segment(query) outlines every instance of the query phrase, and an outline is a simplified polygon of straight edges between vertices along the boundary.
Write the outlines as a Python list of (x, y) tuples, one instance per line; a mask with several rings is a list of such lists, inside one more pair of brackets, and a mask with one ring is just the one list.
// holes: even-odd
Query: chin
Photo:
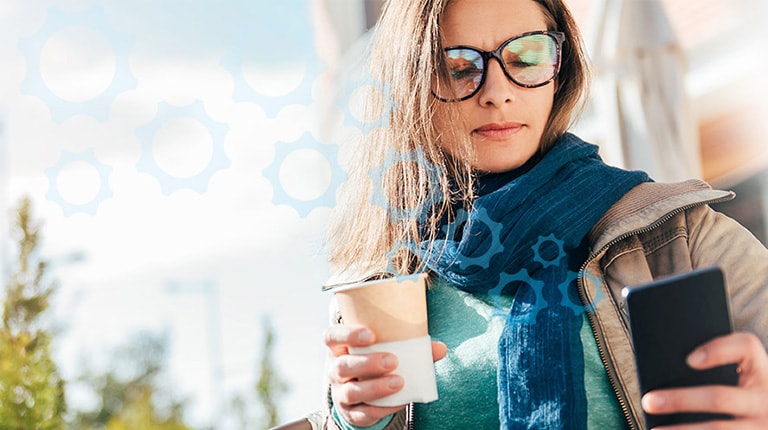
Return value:
[(493, 173), (499, 173), (509, 171), (521, 167), (530, 159), (536, 155), (538, 147), (528, 148), (524, 151), (521, 151), (521, 145), (507, 144), (502, 145), (496, 144), (495, 148), (488, 145), (483, 145), (486, 147), (475, 146), (475, 161), (474, 166), (476, 170)]
[(489, 173), (501, 173), (516, 169), (516, 168), (520, 167), (525, 163), (513, 164), (489, 163), (484, 163), (474, 166), (479, 171)]
[(516, 169), (524, 165), (530, 157), (526, 158), (506, 159), (497, 155), (496, 157), (488, 157), (484, 160), (478, 160), (475, 164), (475, 168), (480, 171), (491, 173), (500, 173)]

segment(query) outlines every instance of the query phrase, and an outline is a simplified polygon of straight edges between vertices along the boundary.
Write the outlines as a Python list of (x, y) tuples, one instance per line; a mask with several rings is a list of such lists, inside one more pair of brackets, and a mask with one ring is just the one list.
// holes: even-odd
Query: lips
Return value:
[(506, 122), (502, 123), (491, 123), (483, 125), (473, 130), (472, 134), (490, 140), (504, 140), (509, 138), (521, 130), (524, 126), (523, 124), (515, 122)]

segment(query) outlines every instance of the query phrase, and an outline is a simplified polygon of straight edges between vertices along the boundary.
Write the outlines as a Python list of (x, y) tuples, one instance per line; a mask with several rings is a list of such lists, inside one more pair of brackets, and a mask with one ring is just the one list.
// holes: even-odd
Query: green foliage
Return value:
[(239, 395), (234, 397), (231, 401), (231, 407), (238, 420), (240, 429), (268, 429), (280, 424), (280, 420), (277, 400), (280, 396), (288, 391), (288, 386), (279, 375), (275, 368), (273, 356), (274, 352), (275, 331), (268, 319), (264, 317), (263, 328), (263, 340), (262, 355), (258, 367), (258, 378), (252, 394), (256, 396), (256, 402), (261, 412), (253, 421), (257, 424), (251, 424), (252, 418), (248, 415), (249, 406), (245, 396)]
[(178, 415), (178, 410), (165, 417), (160, 417), (156, 410), (152, 400), (154, 392), (153, 386), (138, 386), (133, 390), (118, 415), (111, 418), (106, 425), (106, 430), (134, 430), (138, 429), (155, 430), (190, 430)]
[(77, 381), (101, 401), (96, 408), (88, 411), (77, 411), (72, 420), (72, 428), (79, 430), (94, 430), (98, 429), (117, 430), (139, 429), (146, 430), (189, 430), (182, 417), (184, 409), (182, 403), (173, 399), (171, 393), (163, 390), (161, 378), (167, 353), (167, 341), (163, 336), (145, 333), (137, 336), (115, 351), (110, 362), (110, 369), (104, 372), (88, 371)]
[(263, 408), (265, 416), (265, 421), (269, 427), (276, 426), (279, 422), (279, 414), (276, 400), (279, 395), (287, 391), (287, 386), (278, 375), (274, 367), (273, 358), (273, 353), (275, 336), (273, 327), (265, 317), (264, 322), (264, 341), (260, 366), (259, 377), (255, 387), (258, 399)]
[(53, 284), (45, 283), (46, 263), (37, 259), (36, 251), (39, 244), (39, 227), (32, 219), (30, 199), (24, 198), (17, 211), (17, 217), (12, 234), (18, 245), (18, 256), (16, 272), (12, 275), (3, 302), (2, 325), (0, 329), (0, 429), (16, 430), (43, 429), (62, 429), (64, 425), (62, 416), (66, 408), (64, 396), (64, 383), (51, 356), (51, 335), (43, 329), (42, 317), (49, 306), (49, 301), (54, 289)]

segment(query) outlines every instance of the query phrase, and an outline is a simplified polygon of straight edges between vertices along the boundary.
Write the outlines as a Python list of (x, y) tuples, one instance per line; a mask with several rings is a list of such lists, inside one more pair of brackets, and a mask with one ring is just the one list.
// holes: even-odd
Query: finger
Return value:
[(717, 421), (713, 420), (699, 423), (667, 426), (653, 427), (653, 430), (764, 430), (766, 425), (752, 421), (738, 420), (721, 420)]
[(766, 394), (733, 386), (701, 386), (697, 387), (656, 390), (646, 393), (641, 400), (643, 408), (646, 412), (653, 414), (664, 414), (684, 412), (702, 412), (725, 413), (738, 417), (754, 417), (756, 413), (765, 414)]
[(368, 379), (382, 376), (390, 372), (396, 368), (398, 364), (398, 360), (395, 355), (388, 353), (370, 353), (372, 354), (350, 355), (346, 355), (340, 356), (333, 360), (329, 368), (329, 378), (332, 383), (344, 383), (356, 379)]
[(750, 384), (768, 385), (768, 356), (760, 340), (754, 334), (739, 332), (716, 338), (695, 349), (687, 358), (688, 364), (694, 369), (705, 369), (728, 364), (737, 364), (742, 378), (746, 378)]
[(372, 426), (385, 417), (402, 409), (405, 406), (391, 407), (378, 407), (365, 404), (359, 404), (343, 408), (338, 408), (339, 411), (350, 424), (359, 427), (368, 427)]
[(339, 405), (341, 409), (351, 409), (351, 407), (364, 403), (368, 403), (392, 394), (400, 390), (403, 386), (404, 382), (402, 377), (398, 375), (388, 375), (382, 377), (359, 381), (352, 381), (342, 384), (337, 384), (333, 386), (333, 396), (334, 404)]
[(445, 357), (447, 353), (447, 347), (445, 343), (437, 341), (432, 341), (432, 351), (433, 361), (437, 361)]
[(334, 325), (326, 329), (324, 333), (324, 342), (332, 352), (336, 356), (348, 353), (348, 347), (362, 347), (372, 345), (375, 341), (375, 336), (373, 332), (364, 326), (354, 325)]

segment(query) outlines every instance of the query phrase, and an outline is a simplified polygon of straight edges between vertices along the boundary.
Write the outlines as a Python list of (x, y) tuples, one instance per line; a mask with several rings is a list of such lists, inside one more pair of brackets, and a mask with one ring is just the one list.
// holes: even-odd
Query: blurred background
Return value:
[[(120, 421), (127, 428), (266, 429), (271, 421), (289, 421), (323, 406), (324, 353), (321, 334), (328, 321), (328, 298), (319, 288), (329, 275), (323, 248), (325, 223), (339, 184), (346, 179), (343, 145), (381, 125), (357, 114), (359, 99), (377, 88), (353, 67), (362, 56), (366, 31), (373, 26), (383, 3), (375, 0), (231, 0), (208, 2), (201, 0), (0, 0), (0, 265), (5, 292), (5, 332), (40, 334), (54, 363), (68, 411), (62, 418), (71, 428), (95, 428)], [(593, 65), (592, 97), (574, 131), (600, 145), (603, 156), (612, 164), (648, 170), (658, 181), (700, 177), (717, 187), (736, 190), (737, 199), (718, 208), (737, 218), (765, 243), (768, 206), (768, 84), (765, 80), (768, 7), (763, 0), (569, 0), (584, 35)], [(31, 214), (26, 230), (39, 226), (36, 246), (19, 234), (17, 213), (25, 206)], [(22, 284), (32, 296), (47, 297), (48, 307), (34, 307), (14, 294)], [(8, 303), (23, 306), (34, 321), (10, 318)], [(47, 262), (40, 280), (21, 263)], [(29, 405), (29, 398), (16, 393), (15, 402)], [(150, 418), (135, 422), (137, 409)]]

